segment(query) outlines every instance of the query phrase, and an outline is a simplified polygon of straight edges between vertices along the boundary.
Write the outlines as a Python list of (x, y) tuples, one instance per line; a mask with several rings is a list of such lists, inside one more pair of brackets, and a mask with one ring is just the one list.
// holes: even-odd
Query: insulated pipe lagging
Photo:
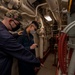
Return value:
[(74, 75), (75, 69), (75, 49), (74, 49), (71, 59), (68, 70), (68, 75)]
[[(26, 6), (27, 6), (22, 3), (21, 9), (25, 12), (27, 12), (28, 15), (30, 15), (30, 14), (28, 14), (28, 13), (35, 14), (33, 11)], [(26, 14), (26, 13), (25, 13)]]
[(27, 15), (31, 17), (37, 17), (37, 11), (39, 7), (47, 4), (48, 3), (45, 3), (41, 4), (36, 7), (36, 11), (34, 15), (30, 15), (30, 14), (23, 12), (22, 15)]
[(68, 33), (71, 28), (75, 26), (75, 21), (72, 22), (67, 26), (64, 28), (62, 32), (67, 33)]
[(0, 6), (1, 13), (2, 11), (5, 12), (9, 11), (10, 10), (4, 7), (5, 6)]

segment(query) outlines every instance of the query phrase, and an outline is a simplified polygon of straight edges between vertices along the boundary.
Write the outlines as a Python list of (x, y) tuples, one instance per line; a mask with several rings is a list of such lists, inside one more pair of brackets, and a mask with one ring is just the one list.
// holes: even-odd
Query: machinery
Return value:
[[(36, 57), (40, 57), (38, 58), (43, 59), (45, 55), (48, 55), (46, 54), (50, 51), (48, 51), (49, 41), (50, 37), (54, 34), (52, 33), (57, 33), (57, 31), (60, 31), (63, 26), (64, 26), (66, 25), (62, 24), (66, 22), (66, 18), (64, 19), (65, 16), (63, 16), (67, 13), (66, 9), (67, 9), (68, 0), (0, 0), (0, 20), (2, 20), (4, 16), (5, 13), (10, 10), (14, 9), (18, 11), (22, 14), (23, 18), (22, 25), (23, 23), (23, 28), (27, 25), (33, 20), (37, 20), (39, 23), (39, 31), (38, 29), (37, 34), (34, 35), (34, 39), (35, 41), (38, 45), (39, 46), (36, 50)], [(58, 64), (60, 69), (60, 73), (58, 75), (64, 74), (68, 75), (66, 74), (70, 75), (70, 72), (74, 73), (74, 62), (73, 64), (74, 60), (73, 62), (74, 58), (74, 46), (75, 42), (74, 39), (75, 41), (74, 37), (75, 38), (74, 34), (75, 34), (74, 30), (75, 28), (75, 21), (71, 23), (61, 32), (61, 35), (59, 39), (58, 50), (58, 54), (59, 60)], [(53, 21), (48, 22), (44, 17), (46, 15), (47, 15), (51, 16), (52, 20)], [(13, 67), (12, 73), (14, 73), (11, 75), (15, 75), (16, 71), (15, 69), (17, 68)], [(72, 68), (70, 68), (70, 66), (72, 63)], [(53, 22), (57, 21), (56, 22), (56, 23)], [(57, 26), (56, 24), (57, 22)], [(73, 51), (73, 55), (72, 53)]]
[(74, 33), (75, 29), (75, 21), (72, 22), (66, 27), (64, 29), (61, 33), (59, 40), (58, 47), (58, 55), (59, 67), (61, 71), (61, 74), (59, 75), (64, 75), (62, 74), (69, 75), (74, 75), (75, 69), (75, 31)]

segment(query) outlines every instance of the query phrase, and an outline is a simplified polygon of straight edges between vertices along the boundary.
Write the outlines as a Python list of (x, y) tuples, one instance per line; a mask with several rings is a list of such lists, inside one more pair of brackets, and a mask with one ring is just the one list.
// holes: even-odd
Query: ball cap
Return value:
[(10, 10), (4, 15), (7, 17), (12, 18), (20, 22), (21, 20), (22, 22), (22, 17), (21, 13), (16, 10)]
[(32, 21), (32, 25), (33, 23), (37, 28), (38, 30), (39, 26), (39, 25), (37, 21)]

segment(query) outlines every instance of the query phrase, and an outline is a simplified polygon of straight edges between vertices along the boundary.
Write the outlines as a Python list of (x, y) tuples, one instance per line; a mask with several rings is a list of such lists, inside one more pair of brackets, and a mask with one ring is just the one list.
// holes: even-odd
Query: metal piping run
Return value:
[(36, 7), (36, 10), (35, 15), (31, 15), (27, 13), (23, 12), (22, 15), (27, 15), (31, 17), (36, 17), (37, 15), (37, 11), (39, 7), (47, 4), (48, 3), (44, 3), (39, 5)]
[(71, 6), (72, 4), (72, 0), (69, 0), (69, 9), (68, 9), (70, 13)]
[[(30, 13), (34, 14), (35, 13), (22, 3), (21, 9), (25, 12), (27, 11)], [(29, 15), (31, 14), (29, 14), (27, 13)], [(26, 14), (26, 13), (25, 13), (25, 14)]]
[(62, 32), (66, 33), (70, 32), (68, 31), (75, 26), (75, 21), (71, 22), (67, 27), (66, 26)]
[(0, 6), (0, 10), (4, 11), (5, 12), (9, 11), (10, 10), (4, 7), (5, 6)]

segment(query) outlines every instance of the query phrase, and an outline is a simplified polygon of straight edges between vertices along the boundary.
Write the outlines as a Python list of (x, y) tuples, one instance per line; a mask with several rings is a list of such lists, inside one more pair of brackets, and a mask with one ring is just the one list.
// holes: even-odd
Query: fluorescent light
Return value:
[(52, 18), (49, 16), (44, 16), (47, 21), (52, 21)]

